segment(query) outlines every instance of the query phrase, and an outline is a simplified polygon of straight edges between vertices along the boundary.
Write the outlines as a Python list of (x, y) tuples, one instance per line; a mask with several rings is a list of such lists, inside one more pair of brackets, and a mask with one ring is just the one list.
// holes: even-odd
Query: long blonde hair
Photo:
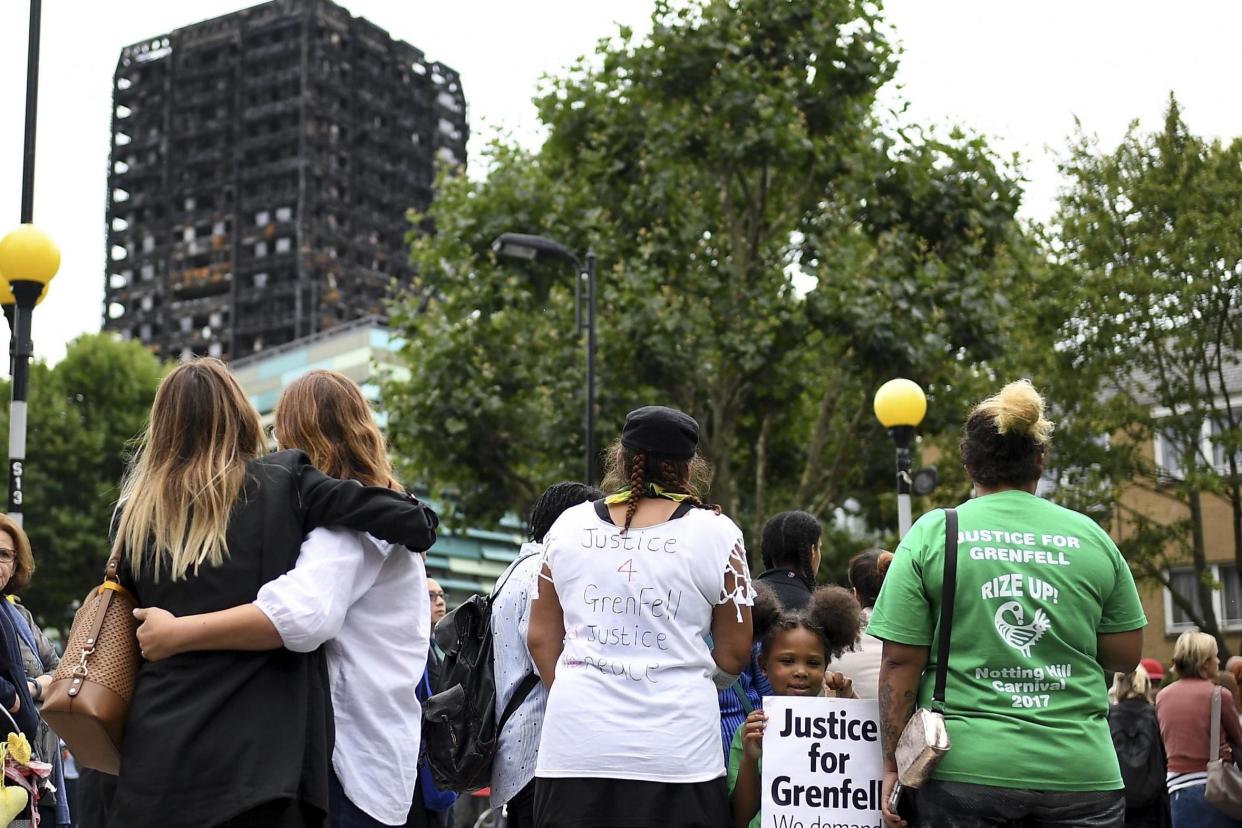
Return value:
[(265, 451), (259, 416), (223, 363), (213, 358), (201, 358), (179, 365), (164, 378), (157, 391), (150, 416), (126, 475), (117, 508), (119, 519), (113, 548), (128, 552), (131, 569), (137, 577), (148, 554), (152, 559), (156, 581), (166, 563), (174, 582), (204, 564), (219, 566), (227, 555), (226, 534), (231, 511), (246, 479), (246, 462)]
[(295, 380), (284, 389), (274, 411), (275, 435), (279, 447), (301, 449), (307, 453), (313, 465), (327, 475), (341, 479), (356, 480), (366, 485), (400, 489), (387, 455), (384, 439), (358, 386), (346, 376), (336, 372), (320, 369), (308, 372)]

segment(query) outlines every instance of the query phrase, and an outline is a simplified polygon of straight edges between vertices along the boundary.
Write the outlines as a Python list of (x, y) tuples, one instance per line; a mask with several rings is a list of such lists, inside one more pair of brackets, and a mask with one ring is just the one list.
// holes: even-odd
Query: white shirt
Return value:
[[(492, 624), (494, 667), (496, 687), (496, 714), (498, 722), (518, 685), (526, 676), (536, 671), (526, 643), (530, 617), (531, 602), (537, 591), (537, 580), (542, 562), (542, 544), (524, 543), (518, 558), (498, 581), (503, 584), (492, 605)], [(547, 698), (546, 686), (540, 680), (533, 688), (501, 730), (494, 759), (490, 789), (492, 806), (498, 806), (509, 801), (533, 779)]]
[(271, 620), (288, 649), (304, 653), (325, 645), (336, 730), (333, 767), (349, 800), (382, 824), (404, 825), (412, 801), (421, 736), (421, 709), (414, 691), (423, 674), (430, 640), (430, 611), (423, 557), (406, 549), (351, 530), (319, 528), (306, 536), (295, 569), (261, 587), (255, 605)]
[(872, 608), (863, 608), (862, 613), (862, 632), (853, 652), (847, 651), (828, 665), (828, 669), (843, 673), (852, 680), (854, 689), (859, 698), (867, 699), (878, 698), (878, 677), (884, 642), (864, 631), (872, 613)]
[[(705, 641), (716, 605), (732, 603), (739, 609), (754, 602), (740, 530), (729, 518), (695, 508), (682, 517), (622, 534), (620, 528), (597, 517), (593, 504), (585, 503), (565, 511), (545, 537), (545, 559), (564, 613), (565, 642), (548, 700), (536, 771), (537, 777), (597, 777), (677, 783), (702, 782), (725, 775), (720, 746), (718, 696), (711, 678), (715, 663)], [(726, 569), (737, 574), (740, 587), (726, 592)]]

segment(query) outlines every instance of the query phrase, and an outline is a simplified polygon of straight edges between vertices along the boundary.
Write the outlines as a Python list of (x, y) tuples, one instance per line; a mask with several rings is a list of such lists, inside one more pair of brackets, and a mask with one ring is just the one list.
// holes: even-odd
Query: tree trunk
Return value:
[(748, 547), (752, 570), (758, 558), (756, 557), (760, 547), (762, 528), (766, 518), (766, 465), (767, 443), (771, 421), (771, 414), (763, 416), (755, 451), (755, 462), (754, 517)]
[(1219, 626), (1213, 606), (1213, 590), (1209, 585), (1205, 576), (1208, 570), (1203, 525), (1202, 507), (1200, 493), (1197, 489), (1191, 489), (1188, 494), (1192, 528), (1192, 547), (1194, 568), (1196, 576), (1196, 588), (1204, 623), (1202, 631), (1211, 635), (1217, 640), (1221, 663), (1228, 659), (1230, 652)]

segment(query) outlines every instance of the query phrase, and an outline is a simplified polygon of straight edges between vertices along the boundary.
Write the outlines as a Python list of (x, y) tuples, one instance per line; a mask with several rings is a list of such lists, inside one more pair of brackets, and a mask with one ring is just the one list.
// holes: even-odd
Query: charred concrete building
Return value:
[(436, 162), (464, 164), (467, 132), (464, 94), (457, 73), (328, 0), (276, 0), (131, 45), (122, 51), (115, 73), (109, 184), (104, 328), (144, 342), (164, 358), (200, 354), (237, 358), (323, 330), (341, 322), (383, 313), (383, 300), (412, 277), (407, 254), (407, 210), (430, 205)]

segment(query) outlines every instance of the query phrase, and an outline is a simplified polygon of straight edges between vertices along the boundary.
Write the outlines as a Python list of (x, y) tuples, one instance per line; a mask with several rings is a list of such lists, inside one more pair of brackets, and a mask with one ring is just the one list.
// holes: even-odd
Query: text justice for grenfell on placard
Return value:
[(762, 767), (762, 828), (881, 828), (881, 798), (883, 768), (877, 703), (873, 700), (786, 697), (769, 697), (763, 702), (768, 718), (763, 740)]

